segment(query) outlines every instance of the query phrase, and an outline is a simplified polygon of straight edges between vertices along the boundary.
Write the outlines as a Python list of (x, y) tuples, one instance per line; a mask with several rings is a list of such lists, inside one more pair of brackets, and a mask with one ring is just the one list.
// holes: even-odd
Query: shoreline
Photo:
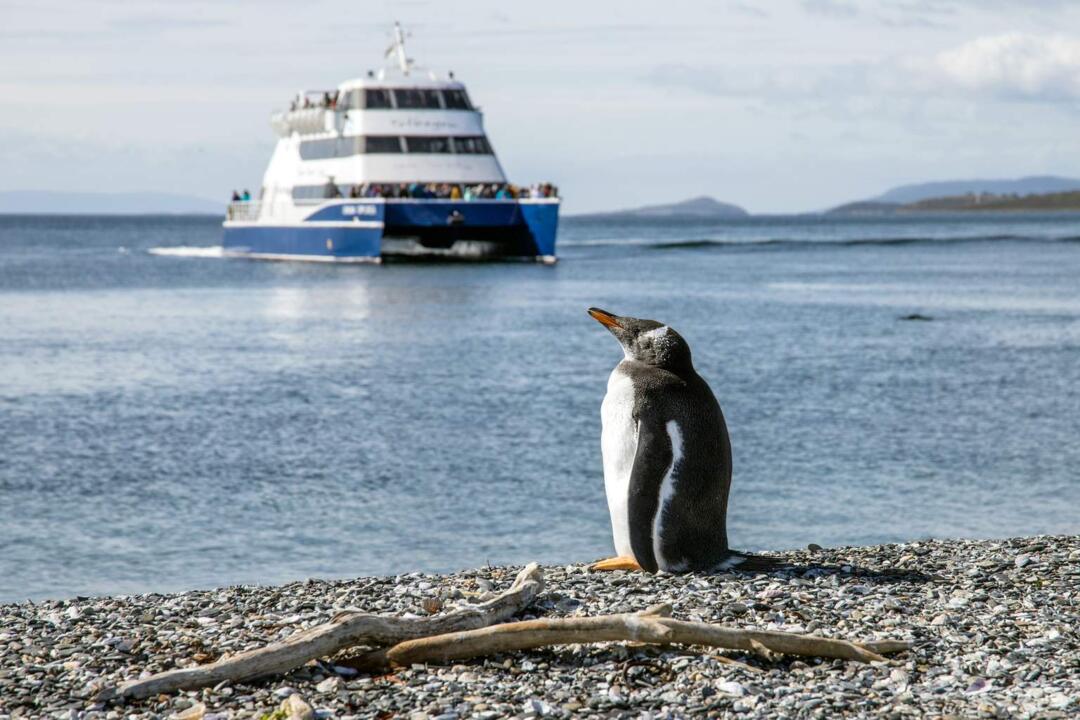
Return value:
[(492, 718), (505, 716), (566, 717), (737, 715), (748, 717), (908, 716), (953, 714), (1039, 718), (1071, 717), (1080, 712), (1080, 534), (980, 541), (948, 540), (777, 553), (796, 567), (766, 574), (651, 576), (640, 573), (589, 573), (580, 565), (543, 567), (547, 588), (523, 617), (562, 617), (638, 611), (656, 603), (671, 602), (676, 618), (862, 640), (913, 640), (915, 647), (883, 664), (762, 658), (746, 653), (677, 646), (578, 645), (488, 657), (454, 664), (417, 666), (374, 678), (323, 661), (268, 680), (165, 695), (120, 706), (95, 704), (93, 695), (104, 686), (169, 668), (211, 662), (221, 655), (259, 647), (325, 621), (345, 608), (390, 615), (421, 615), (481, 600), (509, 585), (518, 568), (495, 567), (445, 574), (415, 574), (327, 581), (311, 580), (278, 586), (238, 586), (205, 591), (16, 603), (0, 606), (0, 717), (153, 718), (185, 713), (192, 719), (257, 718), (274, 711), (289, 694), (299, 694), (314, 710), (314, 717)]

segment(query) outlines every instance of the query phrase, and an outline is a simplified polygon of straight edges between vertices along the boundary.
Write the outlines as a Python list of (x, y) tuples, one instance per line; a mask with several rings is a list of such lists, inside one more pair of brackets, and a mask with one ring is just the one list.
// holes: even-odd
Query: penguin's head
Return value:
[(610, 331), (622, 345), (626, 358), (650, 365), (670, 369), (692, 366), (690, 348), (681, 335), (668, 326), (653, 320), (618, 316), (598, 308), (589, 308), (588, 313)]

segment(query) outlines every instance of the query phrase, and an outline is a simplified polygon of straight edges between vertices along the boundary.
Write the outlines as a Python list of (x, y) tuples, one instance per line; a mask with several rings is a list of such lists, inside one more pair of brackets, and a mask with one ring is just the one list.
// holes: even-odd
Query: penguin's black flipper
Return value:
[(642, 568), (651, 574), (658, 571), (658, 560), (654, 551), (653, 520), (660, 508), (661, 485), (673, 462), (673, 453), (671, 441), (665, 426), (639, 418), (637, 447), (628, 489), (628, 509), (631, 545), (635, 558)]
[(782, 558), (745, 553), (734, 551), (729, 551), (728, 556), (714, 568), (713, 572), (728, 572), (732, 571), (747, 572), (767, 572), (782, 569), (791, 565)]

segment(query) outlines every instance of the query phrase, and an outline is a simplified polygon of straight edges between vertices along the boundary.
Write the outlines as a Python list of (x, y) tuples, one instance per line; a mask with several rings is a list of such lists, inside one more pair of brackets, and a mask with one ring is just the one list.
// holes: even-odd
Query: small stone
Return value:
[(206, 706), (202, 703), (196, 703), (172, 716), (173, 720), (204, 720), (206, 713)]
[(739, 616), (744, 615), (748, 612), (749, 608), (743, 603), (739, 602), (735, 602), (728, 605), (727, 608), (732, 614)]
[(552, 709), (548, 704), (538, 699), (532, 698), (525, 701), (524, 706), (524, 712), (528, 713), (532, 712), (539, 716), (544, 716), (550, 714)]
[(716, 684), (716, 689), (725, 694), (741, 697), (746, 694), (746, 689), (740, 683), (733, 681), (724, 681)]
[(314, 720), (314, 712), (311, 706), (298, 694), (291, 694), (280, 704), (280, 709), (285, 715), (287, 720)]
[(819, 545), (815, 543), (810, 543), (807, 545), (807, 549), (812, 552), (820, 552), (823, 548)]
[(1031, 556), (1026, 554), (1021, 554), (1016, 557), (1014, 561), (1014, 565), (1018, 568), (1022, 568), (1026, 566), (1032, 562)]
[(316, 691), (323, 694), (332, 693), (336, 693), (341, 689), (342, 683), (340, 678), (336, 676), (332, 676), (316, 684)]

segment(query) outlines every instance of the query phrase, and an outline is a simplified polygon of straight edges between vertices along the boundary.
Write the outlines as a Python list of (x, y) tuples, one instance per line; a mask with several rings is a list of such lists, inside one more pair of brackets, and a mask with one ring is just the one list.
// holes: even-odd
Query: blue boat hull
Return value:
[(392, 256), (407, 246), (409, 255), (429, 253), (455, 256), (455, 250), (468, 249), (474, 252), (463, 256), (489, 259), (504, 258), (531, 258), (554, 260), (559, 203), (509, 200), (458, 201), (452, 200), (341, 200), (320, 206), (301, 221), (293, 224), (227, 221), (224, 226), (224, 250), (230, 255), (272, 259), (290, 259), (353, 262), (378, 262), (385, 256)]

